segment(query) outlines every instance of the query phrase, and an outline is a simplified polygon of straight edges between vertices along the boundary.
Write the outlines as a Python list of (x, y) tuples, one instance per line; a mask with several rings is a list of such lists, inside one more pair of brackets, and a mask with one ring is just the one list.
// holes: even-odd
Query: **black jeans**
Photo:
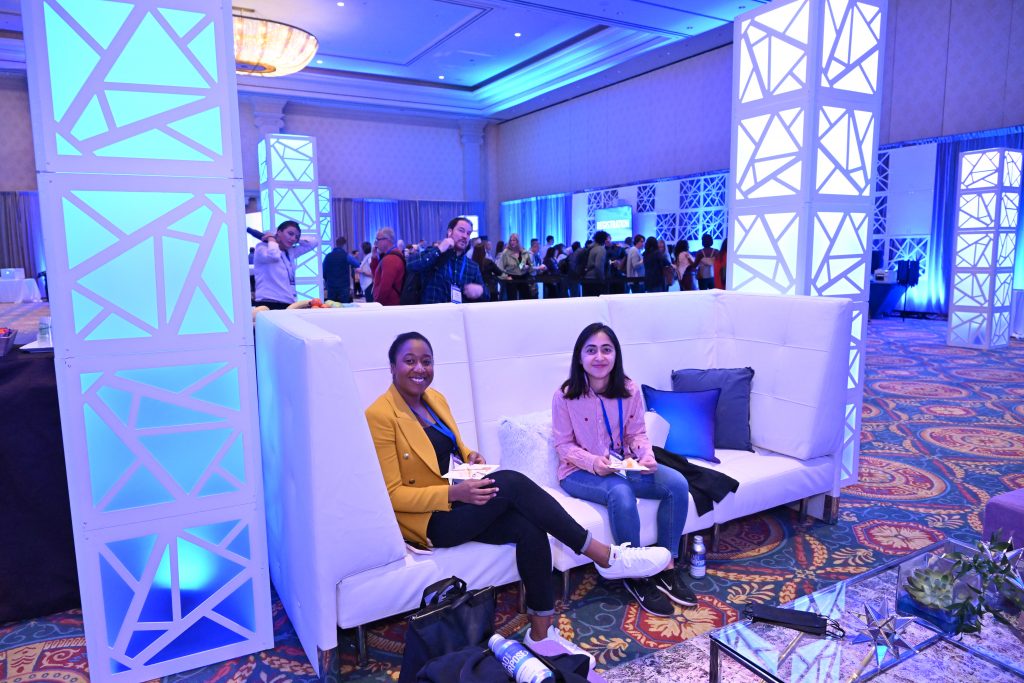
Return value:
[(527, 608), (530, 614), (551, 615), (554, 609), (554, 583), (548, 533), (579, 554), (586, 549), (590, 537), (589, 532), (572, 518), (551, 496), (523, 474), (510, 470), (498, 470), (491, 476), (499, 490), (495, 497), (483, 505), (453, 503), (451, 511), (433, 513), (427, 526), (427, 536), (435, 547), (452, 547), (470, 541), (499, 545), (515, 542), (517, 568), (525, 587)]

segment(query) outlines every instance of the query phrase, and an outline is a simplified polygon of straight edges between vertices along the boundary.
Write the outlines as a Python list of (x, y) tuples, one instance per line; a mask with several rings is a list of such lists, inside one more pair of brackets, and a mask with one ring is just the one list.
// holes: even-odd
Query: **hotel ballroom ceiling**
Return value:
[[(316, 34), (321, 48), (307, 70), (281, 78), (238, 77), (241, 92), (281, 96), (293, 101), (333, 101), (349, 107), (429, 112), (467, 117), (509, 119), (731, 42), (733, 17), (768, 0), (355, 0), (235, 0), (235, 12), (292, 24)], [(0, 70), (24, 70), (19, 0), (0, 0)]]

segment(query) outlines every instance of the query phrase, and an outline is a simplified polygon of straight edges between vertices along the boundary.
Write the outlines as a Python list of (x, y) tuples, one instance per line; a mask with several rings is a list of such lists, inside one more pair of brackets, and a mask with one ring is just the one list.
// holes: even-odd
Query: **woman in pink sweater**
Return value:
[[(639, 389), (624, 373), (620, 344), (612, 329), (601, 323), (593, 323), (582, 331), (574, 347), (569, 378), (554, 394), (552, 405), (552, 426), (555, 447), (560, 459), (558, 475), (562, 488), (572, 496), (607, 506), (609, 518), (615, 543), (640, 545), (640, 521), (637, 509), (637, 498), (659, 499), (657, 545), (668, 549), (674, 559), (665, 571), (653, 578), (626, 580), (626, 586), (644, 610), (654, 615), (669, 616), (674, 613), (674, 603), (686, 606), (697, 605), (696, 597), (684, 580), (683, 571), (675, 565), (688, 510), (689, 494), (687, 480), (674, 469), (658, 466), (645, 430), (643, 401)], [(624, 458), (634, 458), (646, 470), (625, 472), (615, 467)]]

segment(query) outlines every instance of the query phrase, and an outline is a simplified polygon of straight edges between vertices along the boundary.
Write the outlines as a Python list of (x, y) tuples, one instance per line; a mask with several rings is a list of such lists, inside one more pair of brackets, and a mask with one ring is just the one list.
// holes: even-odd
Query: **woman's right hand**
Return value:
[(479, 480), (465, 480), (451, 486), (450, 485), (448, 499), (452, 502), (461, 502), (476, 505), (483, 505), (493, 498), (498, 493), (498, 488), (494, 486), (494, 479), (481, 479)]
[(600, 476), (607, 476), (611, 474), (615, 471), (610, 466), (610, 460), (609, 456), (603, 456), (596, 459), (594, 463), (594, 473)]

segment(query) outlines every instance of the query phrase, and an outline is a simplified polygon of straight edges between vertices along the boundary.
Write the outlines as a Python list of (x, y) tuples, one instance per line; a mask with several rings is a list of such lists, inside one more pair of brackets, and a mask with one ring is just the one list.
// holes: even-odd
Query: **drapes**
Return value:
[[(934, 198), (928, 255), (924, 264), (926, 275), (919, 287), (912, 288), (908, 293), (909, 309), (947, 314), (953, 255), (953, 239), (957, 215), (956, 198), (958, 186), (958, 174), (959, 156), (962, 152), (997, 147), (1024, 149), (1024, 125), (993, 132), (989, 131), (963, 135), (938, 140)], [(1017, 255), (1014, 288), (1024, 288), (1024, 252), (1018, 223)]]
[(501, 204), (501, 239), (505, 240), (513, 233), (518, 234), (523, 245), (529, 245), (531, 239), (538, 238), (543, 246), (547, 235), (553, 236), (556, 244), (566, 242), (571, 230), (571, 195), (566, 193), (506, 201)]
[(33, 277), (39, 272), (45, 270), (41, 225), (39, 216), (38, 195), (34, 192), (0, 192), (0, 267), (9, 268), (24, 268), (26, 277)]
[[(352, 248), (364, 241), (372, 242), (377, 229), (388, 226), (395, 230), (396, 238), (409, 244), (424, 240), (430, 243), (443, 238), (446, 225), (452, 218), (462, 215), (476, 215), (483, 221), (483, 202), (473, 202), (376, 199), (356, 198), (334, 198), (331, 203), (334, 214), (334, 237), (345, 236)], [(486, 232), (481, 223), (481, 234)]]

